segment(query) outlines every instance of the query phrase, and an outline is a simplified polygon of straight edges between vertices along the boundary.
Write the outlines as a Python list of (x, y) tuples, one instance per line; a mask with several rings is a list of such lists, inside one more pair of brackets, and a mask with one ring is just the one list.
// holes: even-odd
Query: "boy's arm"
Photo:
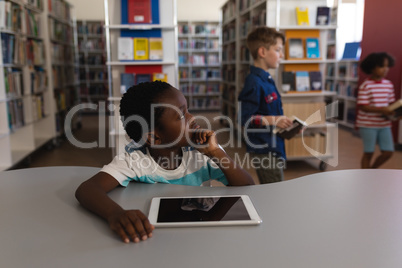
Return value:
[(216, 138), (215, 134), (213, 131), (202, 129), (197, 129), (193, 135), (193, 141), (199, 145), (195, 147), (199, 151), (207, 156), (213, 160), (217, 164), (224, 174), (229, 183), (229, 185), (234, 186), (253, 185), (255, 184), (253, 179), (249, 173), (235, 163), (218, 144)]
[(395, 112), (386, 107), (376, 107), (368, 105), (359, 105), (359, 109), (363, 110), (361, 111), (369, 112), (380, 113), (384, 115), (391, 115)]
[(107, 195), (107, 193), (115, 188), (119, 185), (118, 181), (108, 174), (104, 172), (100, 172), (80, 185), (76, 191), (75, 196), (82, 206), (106, 220), (113, 231), (118, 234), (125, 243), (129, 242), (131, 237), (133, 242), (139, 242), (140, 240), (139, 235), (143, 241), (152, 236), (152, 231), (154, 228), (149, 222), (146, 216), (140, 210), (124, 210)]

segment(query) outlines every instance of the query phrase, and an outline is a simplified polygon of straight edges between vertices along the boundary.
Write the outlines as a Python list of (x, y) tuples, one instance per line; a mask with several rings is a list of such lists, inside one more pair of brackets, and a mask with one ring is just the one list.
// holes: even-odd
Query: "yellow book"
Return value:
[(148, 60), (149, 58), (149, 53), (148, 38), (134, 38), (134, 60)]
[(163, 47), (162, 38), (149, 38), (149, 59), (152, 60), (163, 60)]
[(308, 26), (309, 24), (309, 20), (308, 9), (307, 7), (305, 8), (296, 7), (297, 25), (303, 25)]
[(158, 80), (164, 82), (168, 82), (167, 79), (167, 74), (163, 73), (153, 73), (153, 81), (157, 81)]

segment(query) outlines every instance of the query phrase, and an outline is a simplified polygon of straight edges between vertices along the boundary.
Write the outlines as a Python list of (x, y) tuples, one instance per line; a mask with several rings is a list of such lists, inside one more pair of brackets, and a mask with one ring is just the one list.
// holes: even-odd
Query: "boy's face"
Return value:
[(283, 54), (283, 43), (281, 38), (277, 38), (276, 43), (275, 45), (271, 45), (269, 48), (265, 47), (261, 47), (262, 50), (260, 54), (260, 58), (262, 59), (262, 63), (265, 70), (271, 69), (275, 69), (279, 67), (280, 62), (284, 55)]
[(159, 104), (166, 104), (166, 107), (160, 118), (160, 127), (157, 131), (161, 139), (161, 142), (163, 145), (168, 144), (172, 145), (168, 147), (181, 147), (189, 145), (186, 136), (191, 137), (189, 133), (191, 129), (194, 129), (199, 127), (195, 122), (194, 117), (188, 112), (186, 99), (180, 91), (174, 88), (172, 88), (159, 100)]

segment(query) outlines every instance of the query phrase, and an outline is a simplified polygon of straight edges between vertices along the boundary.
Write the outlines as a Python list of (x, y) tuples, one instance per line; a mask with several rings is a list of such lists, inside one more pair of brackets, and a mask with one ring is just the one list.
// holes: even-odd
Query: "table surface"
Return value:
[(119, 188), (111, 192), (110, 196), (125, 208), (138, 208), (148, 213), (151, 197), (158, 196), (248, 194), (264, 222), (258, 226), (206, 227), (190, 228), (163, 228), (154, 230), (154, 237), (144, 242), (125, 244), (108, 228), (106, 222), (82, 208), (75, 199), (74, 193), (79, 184), (98, 172), (100, 168), (76, 167), (49, 167), (0, 172), (0, 267), (58, 267), (111, 267), (115, 266), (146, 267), (289, 267), (328, 268), (351, 267), (355, 268), (402, 267), (402, 170), (351, 170), (324, 172), (274, 184), (243, 187), (199, 187), (158, 184), (153, 185), (132, 183), (125, 189)]

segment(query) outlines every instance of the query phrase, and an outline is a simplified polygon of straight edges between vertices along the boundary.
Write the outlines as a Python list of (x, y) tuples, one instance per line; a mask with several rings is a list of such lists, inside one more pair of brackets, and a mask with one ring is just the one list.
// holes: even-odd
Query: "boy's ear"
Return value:
[(145, 134), (146, 141), (147, 145), (151, 146), (156, 145), (157, 145), (161, 144), (161, 140), (159, 135), (155, 134), (157, 133), (153, 131), (154, 132), (149, 132)]
[(258, 53), (258, 57), (263, 57), (261, 58), (265, 57), (265, 49), (262, 45), (261, 47), (259, 47), (257, 51)]

